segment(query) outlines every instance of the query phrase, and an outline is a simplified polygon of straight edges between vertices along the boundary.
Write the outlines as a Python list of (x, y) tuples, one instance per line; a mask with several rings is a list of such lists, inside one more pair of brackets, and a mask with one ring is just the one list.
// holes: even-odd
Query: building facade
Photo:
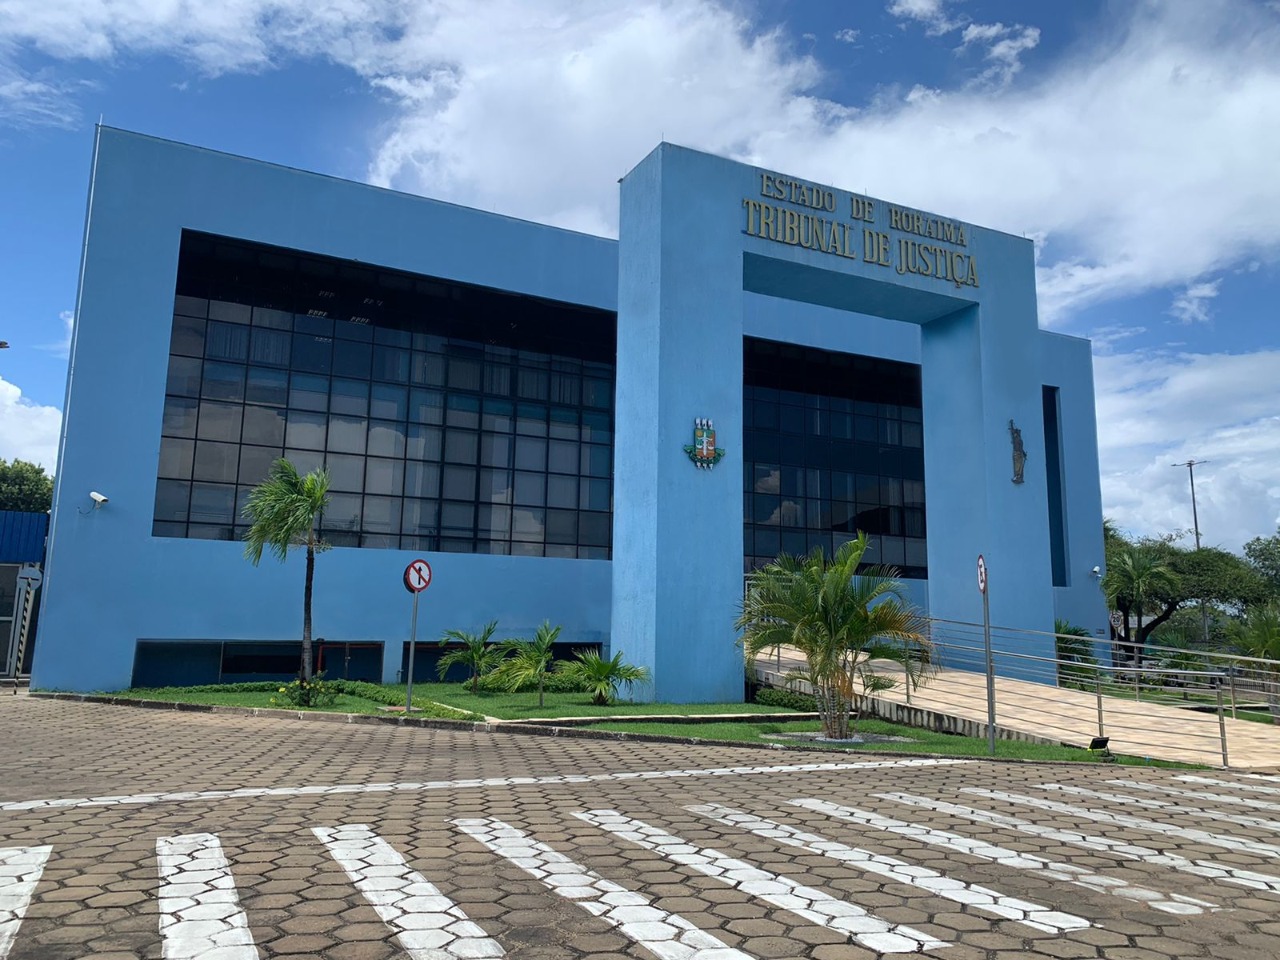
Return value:
[(663, 143), (621, 181), (620, 240), (592, 237), (102, 127), (97, 137), (34, 686), (78, 690), (278, 677), (297, 669), (302, 560), (252, 566), (243, 558), (243, 500), (276, 457), (329, 470), (333, 484), (321, 531), (333, 548), (317, 561), (315, 628), (328, 675), (395, 681), (405, 670), (410, 605), (400, 577), (410, 559), (426, 557), (435, 574), (421, 606), (420, 638), (499, 620), (498, 636), (528, 636), (544, 619), (563, 626), (565, 646), (599, 645), (653, 670), (646, 696), (675, 702), (740, 699), (743, 670), (732, 624), (746, 571), (780, 553), (834, 548), (863, 530), (871, 537), (872, 560), (900, 567), (910, 596), (936, 618), (980, 619), (973, 567), (980, 552), (991, 567), (994, 623), (1051, 632), (1055, 615), (1100, 630), (1106, 614), (1092, 569), (1103, 562), (1090, 344), (1038, 329), (1031, 242)]

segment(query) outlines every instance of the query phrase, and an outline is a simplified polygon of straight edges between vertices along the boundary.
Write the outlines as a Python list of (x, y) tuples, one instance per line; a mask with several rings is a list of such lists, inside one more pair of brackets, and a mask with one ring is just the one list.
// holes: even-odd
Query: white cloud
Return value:
[(1211, 318), (1211, 301), (1218, 296), (1221, 280), (1190, 284), (1184, 291), (1175, 296), (1169, 310), (1170, 314), (1181, 323), (1185, 325), (1195, 323), (1208, 323)]
[(1089, 331), (1088, 336), (1092, 343), (1095, 354), (1104, 355), (1111, 353), (1113, 348), (1116, 344), (1143, 334), (1147, 332), (1147, 328), (1140, 326), (1116, 324), (1111, 324)]
[(1280, 150), (1280, 22), (1246, 0), (1121, 4), (1103, 15), (1122, 18), (1097, 27), (1109, 40), (1059, 56), (1029, 85), (1010, 83), (1036, 28), (976, 23), (942, 0), (893, 0), (889, 12), (940, 34), (960, 30), (984, 50), (986, 84), (878, 95), (871, 103), (837, 103), (817, 96), (823, 68), (777, 31), (766, 29), (717, 0), (589, 5), (563, 0), (494, 0), (482, 6), (460, 0), (405, 3), (401, 0), (238, 0), (213, 5), (180, 0), (127, 3), (117, 0), (0, 0), (0, 50), (18, 45), (56, 57), (115, 59), (168, 53), (207, 73), (260, 70), (300, 57), (325, 58), (351, 68), (387, 98), (394, 114), (379, 136), (369, 174), (373, 181), (568, 227), (610, 233), (616, 229), (616, 180), (662, 138), (1042, 239), (1039, 245), (1042, 319), (1055, 325), (1076, 306), (1187, 282), (1250, 261), (1273, 263), (1280, 248), (1280, 182), (1271, 167)]
[(975, 43), (985, 43), (987, 47), (984, 58), (990, 65), (975, 81), (980, 84), (989, 83), (1001, 88), (1007, 86), (1022, 68), (1021, 56), (1039, 45), (1040, 33), (1039, 28), (1020, 25), (1008, 27), (1001, 23), (989, 24), (972, 24), (965, 28), (962, 38), (961, 52)]
[(856, 29), (848, 28), (843, 28), (835, 33), (834, 38), (842, 43), (855, 44), (859, 38), (861, 31)]
[(64, 334), (62, 339), (56, 343), (39, 345), (37, 349), (50, 352), (64, 359), (69, 358), (70, 348), (74, 327), (74, 313), (68, 309), (59, 312), (59, 319), (63, 327)]
[(965, 20), (961, 18), (952, 18), (947, 15), (948, 0), (891, 0), (886, 9), (893, 16), (901, 19), (918, 21), (924, 24), (929, 35), (938, 36), (954, 30), (964, 25)]
[(1248, 354), (1169, 353), (1145, 351), (1094, 357), (1104, 510), (1123, 528), (1142, 535), (1192, 529), (1189, 483), (1186, 469), (1171, 466), (1192, 459), (1209, 461), (1196, 470), (1197, 503), (1204, 542), (1238, 551), (1249, 538), (1273, 531), (1280, 519), (1280, 419), (1276, 409), (1274, 384), (1280, 365), (1280, 349)]
[(972, 81), (976, 85), (991, 85), (998, 88), (1006, 86), (1022, 68), (1021, 55), (1039, 45), (1040, 29), (1019, 24), (1008, 26), (1001, 22), (991, 23), (975, 23), (963, 11), (954, 16), (949, 14), (947, 0), (893, 0), (886, 9), (890, 14), (903, 20), (920, 22), (924, 25), (928, 36), (938, 37), (961, 30), (961, 43), (955, 52), (964, 54), (972, 45), (986, 46), (984, 58), (990, 65)]
[(52, 473), (56, 465), (58, 440), (61, 426), (61, 413), (57, 408), (36, 404), (25, 398), (18, 386), (0, 377), (0, 458), (8, 460), (21, 459), (40, 464)]
[(70, 126), (79, 115), (72, 97), (79, 86), (35, 75), (27, 75), (0, 59), (0, 121), (13, 126)]

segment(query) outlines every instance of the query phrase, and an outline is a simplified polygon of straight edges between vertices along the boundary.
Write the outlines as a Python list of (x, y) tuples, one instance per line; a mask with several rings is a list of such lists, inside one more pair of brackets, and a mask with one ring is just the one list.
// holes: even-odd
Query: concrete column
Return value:
[[(733, 624), (742, 590), (742, 252), (738, 242), (725, 243), (724, 211), (740, 201), (740, 185), (723, 179), (724, 161), (663, 144), (634, 169), (621, 183), (620, 252), (611, 650), (650, 669), (657, 680), (647, 693), (652, 699), (676, 702), (739, 701), (743, 692), (743, 669)], [(697, 469), (682, 448), (693, 443), (694, 418), (712, 418), (726, 456), (712, 469)]]

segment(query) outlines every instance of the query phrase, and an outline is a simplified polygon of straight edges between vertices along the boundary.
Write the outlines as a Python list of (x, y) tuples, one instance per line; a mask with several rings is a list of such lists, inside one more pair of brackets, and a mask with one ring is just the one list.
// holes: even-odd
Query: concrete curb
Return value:
[[(748, 750), (818, 754), (829, 759), (833, 754), (873, 760), (881, 757), (945, 759), (993, 763), (1058, 765), (1069, 766), (1096, 765), (1096, 761), (1042, 760), (879, 750), (862, 753), (853, 750), (775, 743), (755, 743), (593, 729), (581, 726), (558, 726), (522, 721), (477, 722), (436, 718), (312, 712), (132, 699), (105, 695), (36, 692), (29, 694), (31, 698), (182, 712), (208, 713), (335, 723), (384, 725), (420, 728), (580, 739), (663, 743), (694, 746), (728, 747)], [(651, 717), (625, 718), (571, 718), (593, 722), (645, 722)], [(810, 719), (817, 714), (749, 714), (750, 718), (776, 719), (779, 715), (794, 719)], [(709, 722), (691, 718), (691, 722)]]
[(815, 712), (788, 712), (784, 713), (755, 713), (676, 715), (661, 714), (550, 718), (532, 718), (521, 720), (498, 720), (497, 723), (568, 727), (579, 727), (603, 722), (618, 723), (637, 722), (658, 722), (676, 724), (697, 724), (723, 722), (783, 722), (817, 720), (821, 716)]

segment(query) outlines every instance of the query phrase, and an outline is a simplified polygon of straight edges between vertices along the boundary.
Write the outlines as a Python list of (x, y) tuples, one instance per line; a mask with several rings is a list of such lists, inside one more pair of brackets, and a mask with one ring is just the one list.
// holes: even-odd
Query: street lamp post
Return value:
[[(1193, 514), (1193, 527), (1196, 549), (1201, 549), (1201, 539), (1198, 521), (1198, 515), (1194, 479), (1194, 466), (1210, 462), (1206, 460), (1199, 461), (1191, 459), (1187, 461), (1170, 465), (1176, 467), (1187, 467), (1189, 475)], [(1207, 611), (1203, 600), (1200, 605), (1201, 609), (1202, 629), (1202, 640), (1207, 646), (1208, 640), (1208, 634)]]

